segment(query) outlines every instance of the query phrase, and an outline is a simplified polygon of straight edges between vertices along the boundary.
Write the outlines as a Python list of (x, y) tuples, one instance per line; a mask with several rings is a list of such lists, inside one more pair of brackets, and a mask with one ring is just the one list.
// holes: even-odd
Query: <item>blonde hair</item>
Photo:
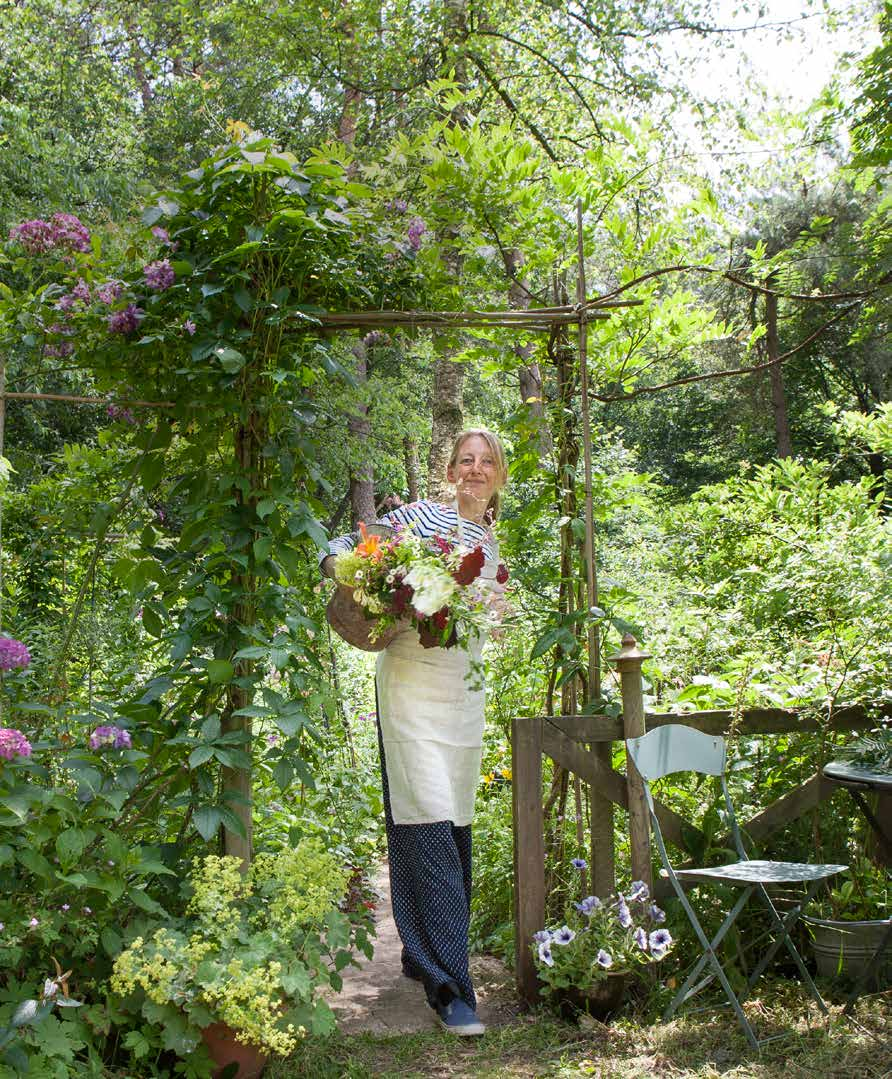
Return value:
[(493, 456), (498, 472), (500, 482), (499, 487), (492, 495), (487, 506), (484, 517), (490, 517), (490, 522), (497, 518), (501, 507), (501, 489), (507, 484), (508, 476), (507, 463), (505, 451), (501, 441), (495, 433), (485, 428), (468, 428), (459, 433), (454, 442), (448, 462), (447, 469), (452, 470), (457, 465), (461, 447), (466, 440), (475, 436), (482, 438), (487, 444)]

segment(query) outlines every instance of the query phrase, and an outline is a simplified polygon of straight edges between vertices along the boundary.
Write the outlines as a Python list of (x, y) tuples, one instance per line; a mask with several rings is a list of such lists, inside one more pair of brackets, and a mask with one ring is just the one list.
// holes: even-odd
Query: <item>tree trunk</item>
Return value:
[(463, 391), (465, 368), (463, 363), (454, 361), (448, 356), (438, 356), (434, 366), (434, 375), (432, 409), (432, 434), (428, 465), (428, 497), (435, 500), (452, 501), (452, 490), (445, 476), (453, 443), (462, 429), (464, 420), (463, 405)]
[(403, 439), (405, 468), (409, 502), (419, 501), (420, 493), (420, 465), (418, 457), (417, 440), (408, 436)]
[[(770, 292), (766, 297), (766, 344), (768, 360), (775, 361), (769, 369), (773, 415), (778, 458), (790, 458), (793, 454), (782, 367), (777, 360), (780, 354), (777, 324), (777, 296)], [(771, 288), (774, 279), (772, 274), (766, 280), (766, 287)]]

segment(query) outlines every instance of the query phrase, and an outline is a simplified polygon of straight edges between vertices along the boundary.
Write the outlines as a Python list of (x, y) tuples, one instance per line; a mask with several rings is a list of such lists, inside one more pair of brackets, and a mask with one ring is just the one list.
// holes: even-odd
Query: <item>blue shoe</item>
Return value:
[(462, 998), (453, 998), (448, 1004), (438, 1004), (436, 1008), (441, 1026), (450, 1033), (462, 1036), (484, 1035), (486, 1029), (484, 1025), (478, 1018), (474, 1010)]

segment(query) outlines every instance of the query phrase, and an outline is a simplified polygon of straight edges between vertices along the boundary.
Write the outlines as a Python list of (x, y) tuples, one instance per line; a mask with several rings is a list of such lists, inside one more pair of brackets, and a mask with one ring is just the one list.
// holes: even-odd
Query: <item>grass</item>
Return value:
[(650, 1076), (776, 1079), (879, 1079), (892, 1076), (892, 995), (861, 999), (852, 1018), (842, 1016), (841, 1005), (832, 1006), (829, 1019), (807, 1004), (798, 986), (775, 982), (745, 1006), (759, 1036), (785, 1035), (756, 1053), (749, 1048), (732, 1015), (726, 1011), (704, 1013), (665, 1024), (643, 1025), (633, 1019), (618, 1020), (607, 1026), (592, 1020), (578, 1026), (562, 1022), (544, 1010), (518, 1015), (478, 1039), (460, 1039), (438, 1032), (387, 1037), (364, 1035), (307, 1040), (293, 1058), (270, 1065), (267, 1079), (446, 1079), (563, 1079), (586, 1076), (615, 1079)]

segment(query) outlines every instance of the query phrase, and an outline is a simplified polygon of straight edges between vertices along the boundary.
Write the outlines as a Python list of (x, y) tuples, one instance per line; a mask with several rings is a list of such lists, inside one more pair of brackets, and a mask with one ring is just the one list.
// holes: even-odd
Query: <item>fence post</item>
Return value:
[[(630, 634), (625, 634), (622, 639), (622, 649), (610, 658), (621, 675), (622, 710), (624, 734), (626, 740), (645, 734), (645, 721), (641, 671), (643, 661), (651, 656), (640, 650), (634, 637)], [(626, 774), (627, 780), (632, 878), (644, 881), (652, 892), (653, 886), (650, 841), (649, 813), (646, 802), (643, 781), (631, 758), (627, 755)]]
[(538, 995), (537, 974), (531, 950), (532, 935), (544, 927), (545, 909), (544, 854), (544, 822), (542, 792), (542, 718), (513, 718), (512, 723), (512, 793), (513, 805), (515, 969), (519, 995), (530, 1004), (536, 1003)]

